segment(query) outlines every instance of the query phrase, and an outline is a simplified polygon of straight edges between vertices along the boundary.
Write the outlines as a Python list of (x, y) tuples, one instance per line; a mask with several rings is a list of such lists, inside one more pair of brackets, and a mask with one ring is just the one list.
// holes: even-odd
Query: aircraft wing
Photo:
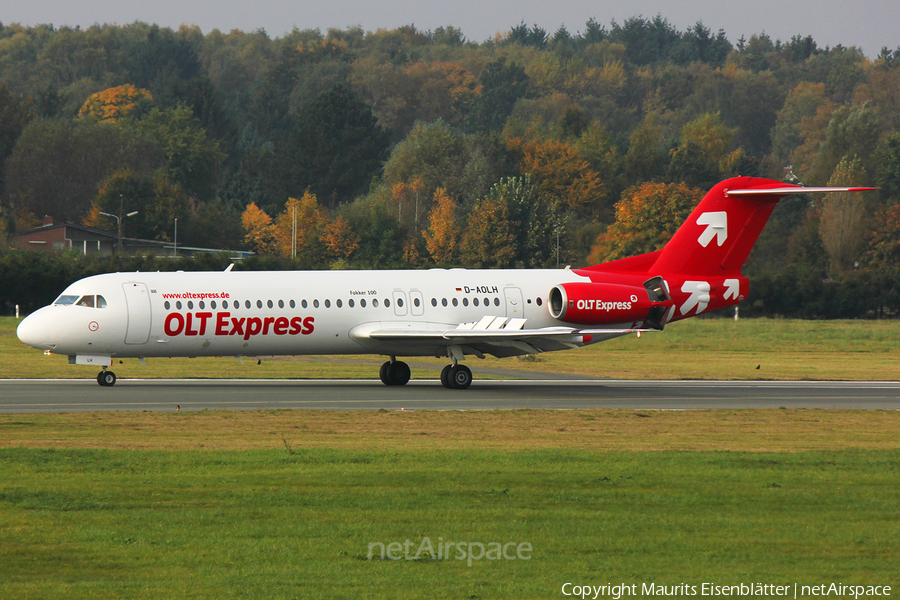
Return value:
[(433, 348), (442, 356), (456, 348), (462, 353), (480, 356), (487, 354), (503, 357), (580, 347), (589, 344), (647, 330), (630, 328), (614, 329), (582, 329), (563, 326), (525, 329), (526, 319), (485, 316), (480, 321), (453, 325), (436, 323), (410, 322), (368, 323), (355, 327), (350, 333), (351, 337), (367, 347), (415, 346)]

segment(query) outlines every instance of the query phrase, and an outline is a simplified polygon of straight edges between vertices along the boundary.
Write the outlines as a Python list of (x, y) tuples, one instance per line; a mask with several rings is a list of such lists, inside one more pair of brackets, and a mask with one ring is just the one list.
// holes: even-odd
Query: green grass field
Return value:
[[(528, 371), (565, 373), (625, 379), (752, 379), (775, 380), (897, 380), (900, 376), (900, 320), (880, 321), (817, 321), (709, 318), (673, 323), (662, 332), (621, 338), (581, 349), (548, 353), (525, 359), (470, 359), (468, 363), (477, 377), (485, 376), (479, 371), (494, 368)], [(127, 359), (113, 367), (118, 376), (126, 378), (375, 378), (384, 357), (370, 356), (339, 357), (262, 357), (262, 364), (251, 358), (240, 364), (234, 358), (150, 359), (147, 366), (135, 359)], [(15, 336), (16, 318), (0, 318), (0, 378), (91, 378), (97, 374), (88, 367), (68, 365), (65, 356), (48, 356), (22, 345)], [(446, 359), (412, 358), (413, 378), (436, 378)]]
[[(563, 598), (562, 584), (681, 584), (892, 585), (895, 597), (900, 583), (900, 521), (897, 517), (900, 413), (891, 411), (758, 410), (728, 411), (517, 411), (461, 412), (341, 412), (291, 411), (0, 415), (0, 598), (392, 598)], [(526, 360), (473, 361), (473, 368), (492, 367), (616, 377), (756, 379), (897, 379), (899, 323), (704, 319), (675, 324), (664, 332)], [(232, 359), (128, 361), (114, 368), (123, 377), (372, 377), (381, 360), (373, 356), (236, 362)], [(0, 319), (0, 377), (92, 377), (94, 373), (22, 346), (14, 336), (14, 319)], [(529, 544), (528, 560), (475, 558), (493, 544)], [(379, 545), (407, 543), (413, 560), (380, 560)], [(414, 376), (433, 378), (443, 361), (416, 361)], [(431, 558), (425, 540), (436, 550), (453, 541), (450, 558)]]
[[(469, 413), (332, 413), (306, 412), (113, 413), (0, 416), (0, 597), (17, 598), (560, 598), (562, 584), (650, 583), (676, 585), (767, 583), (813, 585), (831, 581), (868, 585), (896, 585), (900, 535), (897, 513), (898, 413), (885, 411), (705, 411), (675, 412), (597, 411), (516, 411)], [(369, 559), (370, 544), (409, 543), (411, 558), (428, 538), (432, 545), (466, 542), (462, 561), (456, 544), (449, 558), (432, 558), (426, 547), (418, 560), (381, 560), (377, 545)], [(529, 560), (478, 560), (478, 544), (530, 544)]]

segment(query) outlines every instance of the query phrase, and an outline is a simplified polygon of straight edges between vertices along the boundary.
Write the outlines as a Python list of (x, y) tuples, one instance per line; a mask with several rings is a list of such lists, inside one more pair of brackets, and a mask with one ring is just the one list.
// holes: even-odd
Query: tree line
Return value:
[[(745, 269), (754, 282), (746, 313), (815, 317), (896, 315), (895, 283), (900, 260), (900, 50), (883, 49), (874, 60), (855, 47), (819, 47), (810, 36), (781, 41), (760, 33), (732, 44), (723, 31), (713, 32), (701, 22), (681, 32), (659, 15), (603, 25), (591, 19), (580, 32), (548, 31), (522, 23), (486, 42), (472, 42), (453, 26), (423, 32), (412, 26), (368, 32), (358, 28), (293, 31), (277, 39), (261, 31), (201, 32), (197, 27), (163, 28), (143, 23), (75, 28), (0, 24), (0, 235), (34, 227), (43, 214), (114, 230), (115, 222), (99, 213), (139, 212), (126, 223), (126, 236), (171, 241), (178, 218), (180, 245), (252, 249), (278, 264), (302, 268), (539, 267), (596, 262), (659, 248), (710, 186), (732, 175), (758, 175), (813, 185), (862, 183), (881, 187), (875, 196), (838, 195), (812, 200), (787, 199), (780, 204)], [(831, 300), (791, 302), (791, 289), (799, 299), (820, 294)], [(1, 251), (4, 265), (25, 260)]]

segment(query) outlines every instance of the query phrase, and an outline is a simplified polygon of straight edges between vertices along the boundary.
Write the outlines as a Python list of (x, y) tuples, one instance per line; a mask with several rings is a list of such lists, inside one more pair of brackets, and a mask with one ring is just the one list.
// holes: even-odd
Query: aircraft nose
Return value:
[(17, 329), (17, 337), (24, 343), (32, 347), (43, 350), (52, 349), (49, 338), (49, 328), (45, 315), (41, 314), (47, 309), (40, 309), (27, 317), (20, 323)]

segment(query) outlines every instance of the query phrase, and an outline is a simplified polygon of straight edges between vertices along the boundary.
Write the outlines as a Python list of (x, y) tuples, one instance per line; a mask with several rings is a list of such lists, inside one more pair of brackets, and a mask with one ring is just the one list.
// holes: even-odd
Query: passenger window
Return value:
[(473, 301), (473, 305), (477, 307), (478, 305), (479, 307), (479, 300), (478, 298), (474, 298)]
[(348, 306), (351, 308), (353, 308), (355, 305), (355, 303), (353, 299), (350, 299), (348, 302)]
[(448, 306), (448, 302), (446, 298), (443, 298), (441, 302), (443, 307), (447, 307)]
[(166, 310), (170, 310), (171, 306), (169, 301), (165, 301), (164, 306), (164, 307)]
[(198, 304), (199, 309), (203, 310), (204, 308), (205, 310), (205, 302), (201, 300)]
[(462, 303), (464, 304), (462, 305), (467, 307), (469, 303), (468, 298), (463, 298)]
[(326, 299), (324, 302), (325, 309), (326, 308), (330, 308), (331, 304), (330, 299)]
[(93, 308), (95, 305), (95, 297), (92, 295), (85, 295), (78, 301), (77, 305), (80, 306), (89, 307)]
[(274, 305), (272, 300), (268, 300), (267, 302), (267, 306), (270, 310), (271, 309), (275, 306)]
[(384, 306), (387, 308), (391, 307), (390, 306), (390, 301), (389, 299), (385, 299), (384, 302)]
[(366, 301), (365, 299), (361, 299), (360, 302), (360, 306), (363, 308), (367, 307), (366, 306)]
[(342, 308), (342, 300), (337, 298), (336, 303), (337, 308)]
[(278, 305), (280, 309), (283, 309), (284, 307), (284, 301), (280, 299), (278, 302)]
[(211, 301), (211, 307), (212, 309), (216, 309), (217, 308), (217, 304), (215, 300)]
[(182, 305), (180, 301), (177, 301), (176, 304), (176, 309), (180, 310), (182, 309)]

